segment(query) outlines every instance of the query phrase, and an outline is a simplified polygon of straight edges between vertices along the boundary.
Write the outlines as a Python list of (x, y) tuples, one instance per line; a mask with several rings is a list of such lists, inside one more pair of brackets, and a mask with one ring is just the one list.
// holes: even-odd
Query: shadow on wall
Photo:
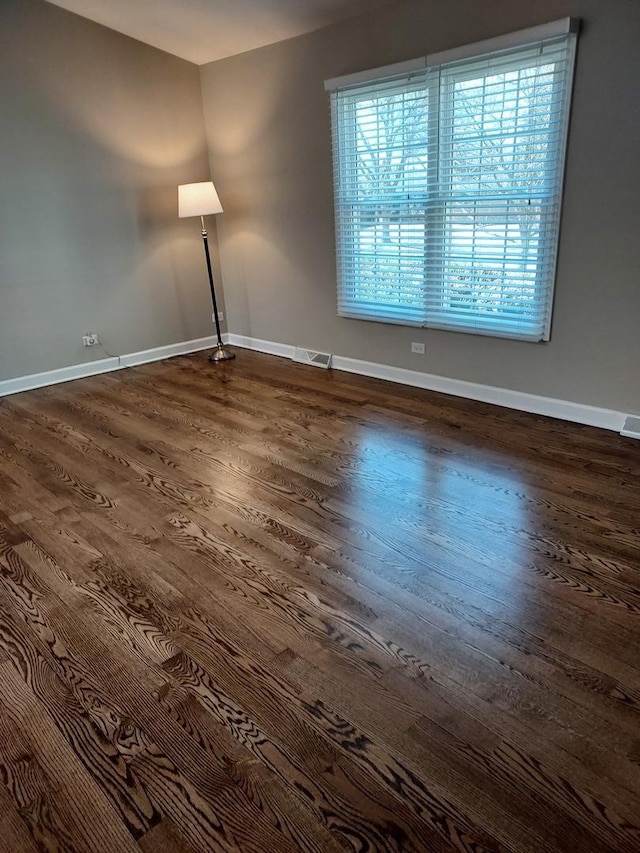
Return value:
[[(264, 337), (260, 332), (266, 317), (274, 318), (273, 340), (300, 344), (297, 317), (312, 315), (319, 326), (330, 322), (329, 312), (335, 313), (335, 268), (333, 216), (333, 186), (331, 174), (329, 112), (325, 91), (317, 80), (300, 79), (296, 49), (269, 52), (268, 63), (262, 50), (227, 60), (201, 72), (211, 169), (225, 205), (225, 214), (219, 221), (220, 250), (227, 308), (233, 331), (250, 336)], [(300, 117), (290, 97), (292, 74), (309, 99), (318, 101), (318, 120), (308, 126)], [(251, 104), (239, 109), (237, 95), (251, 89)], [(314, 292), (332, 287), (331, 307)], [(320, 228), (306, 228), (308, 221), (321, 222)], [(240, 80), (234, 77), (234, 68), (241, 68)], [(305, 345), (312, 340), (304, 334)]]
[(0, 209), (0, 282), (2, 305), (0, 320), (0, 380), (103, 357), (102, 352), (82, 348), (81, 332), (96, 328), (109, 342), (111, 351), (128, 352), (210, 334), (208, 295), (197, 234), (177, 218), (177, 184), (209, 177), (197, 68), (39, 0), (6, 0), (2, 5), (3, 50), (0, 59), (0, 93), (6, 106), (2, 115), (3, 160), (0, 166), (4, 202)]

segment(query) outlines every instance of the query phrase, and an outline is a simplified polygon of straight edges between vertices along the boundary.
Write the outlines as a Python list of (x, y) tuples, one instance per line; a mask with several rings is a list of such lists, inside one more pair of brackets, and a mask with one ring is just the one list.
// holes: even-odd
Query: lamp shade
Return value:
[(178, 216), (181, 218), (221, 213), (223, 209), (214, 185), (210, 180), (205, 182), (191, 183), (178, 186)]

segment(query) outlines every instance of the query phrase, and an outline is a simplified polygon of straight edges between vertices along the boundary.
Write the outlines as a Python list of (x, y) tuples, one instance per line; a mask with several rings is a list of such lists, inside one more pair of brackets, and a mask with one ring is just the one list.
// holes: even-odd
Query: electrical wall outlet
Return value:
[[(219, 310), (218, 313), (219, 321), (222, 322), (224, 321), (224, 312)], [(212, 313), (212, 320), (215, 325), (215, 314)]]
[(418, 342), (411, 342), (411, 352), (415, 354), (419, 354), (424, 355), (425, 353), (425, 344)]
[(83, 345), (86, 347), (90, 347), (99, 345), (99, 340), (97, 332), (88, 332), (83, 335)]

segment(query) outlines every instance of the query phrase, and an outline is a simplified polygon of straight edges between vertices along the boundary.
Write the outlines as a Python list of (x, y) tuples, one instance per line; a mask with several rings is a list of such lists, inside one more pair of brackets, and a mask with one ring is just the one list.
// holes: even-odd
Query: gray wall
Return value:
[(104, 357), (102, 351), (82, 348), (81, 338), (84, 330), (97, 330), (110, 353), (124, 353), (212, 334), (211, 313), (198, 220), (177, 220), (176, 184), (209, 179), (198, 68), (39, 0), (1, 0), (0, 17), (0, 380)]
[[(640, 169), (638, 164), (640, 132), (640, 3), (633, 0), (538, 0), (534, 3), (491, 0), (411, 0), (290, 41), (201, 67), (201, 77), (212, 175), (226, 206), (218, 228), (229, 328), (235, 332), (274, 341), (307, 346), (349, 356), (532, 393), (631, 412), (640, 412)], [(327, 78), (418, 56), (570, 15), (583, 18), (584, 30), (580, 39), (552, 340), (543, 345), (337, 318), (329, 105), (322, 83)], [(426, 342), (426, 357), (410, 354), (411, 340)]]

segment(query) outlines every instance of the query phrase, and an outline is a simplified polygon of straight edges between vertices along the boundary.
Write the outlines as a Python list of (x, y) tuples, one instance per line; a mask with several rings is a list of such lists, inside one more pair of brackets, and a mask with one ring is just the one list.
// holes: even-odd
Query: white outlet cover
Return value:
[(425, 344), (417, 342), (412, 342), (411, 347), (411, 352), (415, 354), (425, 354)]

